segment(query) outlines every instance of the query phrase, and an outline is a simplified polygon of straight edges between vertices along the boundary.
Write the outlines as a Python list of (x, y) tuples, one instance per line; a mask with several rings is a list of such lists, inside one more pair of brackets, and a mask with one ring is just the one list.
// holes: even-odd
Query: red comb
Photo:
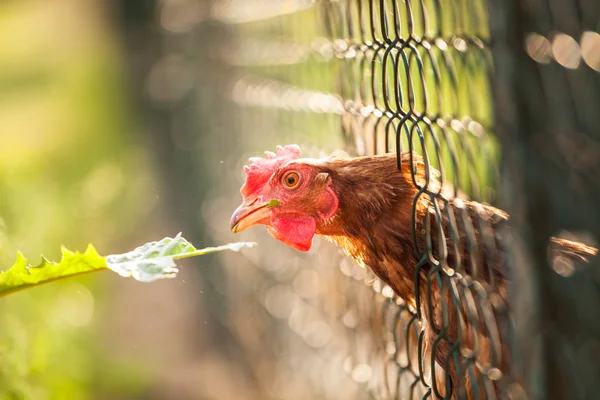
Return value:
[(244, 170), (247, 176), (246, 181), (240, 191), (243, 197), (245, 198), (254, 194), (260, 190), (278, 168), (283, 164), (294, 159), (298, 159), (301, 152), (299, 146), (292, 144), (284, 147), (280, 146), (276, 146), (276, 154), (269, 151), (264, 152), (267, 158), (253, 157), (249, 159), (250, 165), (244, 166)]

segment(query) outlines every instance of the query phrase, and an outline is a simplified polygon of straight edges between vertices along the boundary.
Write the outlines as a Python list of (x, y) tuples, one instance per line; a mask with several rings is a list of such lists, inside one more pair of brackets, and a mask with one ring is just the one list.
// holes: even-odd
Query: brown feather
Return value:
[[(317, 225), (317, 233), (334, 242), (362, 265), (370, 268), (416, 311), (420, 311), (425, 338), (425, 350), (434, 353), (437, 364), (435, 376), (438, 392), (445, 393), (445, 374), (438, 368), (447, 364), (454, 388), (452, 398), (457, 397), (458, 387), (466, 387), (467, 398), (489, 398), (496, 394), (493, 388), (477, 392), (473, 389), (482, 376), (481, 371), (491, 374), (490, 368), (506, 373), (509, 364), (505, 325), (507, 309), (506, 300), (506, 283), (510, 275), (502, 239), (508, 216), (504, 211), (484, 204), (450, 197), (438, 182), (439, 173), (433, 169), (427, 170), (420, 156), (403, 153), (401, 168), (398, 172), (395, 154), (347, 159), (334, 159), (323, 162), (318, 168), (331, 177), (333, 188), (339, 200), (339, 210), (333, 218)], [(594, 247), (551, 237), (549, 249), (552, 259), (562, 258), (574, 262), (586, 262), (598, 252)], [(472, 354), (478, 363), (477, 374), (459, 374), (453, 362), (449, 362), (452, 343), (460, 343), (460, 349), (457, 353), (462, 365)], [(446, 337), (435, 345), (437, 336)], [(416, 217), (413, 221), (413, 207), (416, 211)], [(428, 259), (420, 258), (425, 253)], [(413, 238), (413, 224), (416, 234)]]

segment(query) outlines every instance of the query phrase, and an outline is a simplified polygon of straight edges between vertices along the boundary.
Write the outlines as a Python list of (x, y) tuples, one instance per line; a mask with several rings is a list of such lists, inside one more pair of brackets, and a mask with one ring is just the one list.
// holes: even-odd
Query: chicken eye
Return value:
[(284, 185), (289, 188), (293, 188), (297, 186), (299, 182), (300, 178), (299, 174), (295, 172), (290, 172), (285, 175), (284, 174), (283, 181), (282, 179)]

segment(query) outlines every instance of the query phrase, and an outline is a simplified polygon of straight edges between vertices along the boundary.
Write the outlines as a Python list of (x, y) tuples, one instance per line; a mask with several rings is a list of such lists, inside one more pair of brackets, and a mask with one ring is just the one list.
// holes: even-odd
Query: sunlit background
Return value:
[[(319, 237), (309, 253), (298, 253), (273, 240), (262, 227), (234, 235), (229, 230), (229, 218), (242, 199), (238, 192), (244, 178), (242, 167), (248, 159), (281, 144), (298, 143), (308, 158), (333, 153), (361, 155), (395, 151), (395, 130), (402, 113), (426, 116), (409, 127), (423, 133), (423, 144), (409, 143), (406, 125), (399, 141), (402, 150), (427, 151), (435, 168), (445, 168), (445, 182), (479, 200), (497, 204), (515, 193), (499, 190), (502, 154), (494, 123), (494, 111), (513, 103), (493, 104), (491, 79), (493, 68), (487, 2), (479, 0), (456, 1), (457, 7), (438, 8), (436, 0), (415, 1), (397, 11), (401, 21), (414, 18), (413, 24), (403, 24), (396, 34), (411, 38), (419, 49), (386, 52), (385, 36), (392, 17), (392, 5), (408, 2), (277, 0), (7, 0), (0, 2), (0, 271), (12, 266), (19, 250), (34, 264), (43, 256), (58, 261), (61, 247), (82, 251), (91, 242), (103, 254), (121, 253), (141, 244), (181, 232), (199, 248), (241, 240), (259, 242), (257, 248), (182, 261), (180, 274), (175, 279), (145, 284), (104, 272), (50, 284), (0, 299), (0, 399), (342, 399), (391, 398), (408, 387), (420, 399), (428, 389), (407, 347), (417, 323), (403, 302), (393, 303), (391, 290)], [(600, 23), (585, 21), (579, 31), (566, 23), (564, 33), (549, 31), (547, 24), (525, 35), (521, 51), (541, 68), (547, 87), (573, 92), (582, 103), (593, 104), (600, 65)], [(590, 172), (581, 186), (588, 188), (586, 207), (594, 203), (599, 180), (597, 142), (561, 137), (562, 146)], [(547, 91), (552, 116), (560, 120), (566, 97)], [(572, 118), (587, 118), (586, 134), (600, 126), (598, 113), (587, 112)], [(551, 73), (565, 70), (575, 72), (560, 85)], [(559, 224), (574, 216), (565, 205)], [(562, 171), (582, 165), (556, 163)], [(557, 199), (564, 188), (549, 184)], [(590, 212), (579, 220), (594, 226)], [(533, 354), (538, 347), (522, 342)], [(404, 95), (392, 95), (395, 84)], [(596, 378), (593, 367), (585, 379)], [(583, 21), (594, 13), (581, 12)], [(575, 90), (580, 85), (590, 92)]]
[[(262, 250), (183, 262), (178, 278), (146, 285), (104, 273), (55, 283), (3, 298), (0, 307), (0, 398), (29, 399), (161, 399), (254, 399), (274, 397), (306, 398), (307, 393), (321, 393), (322, 398), (342, 396), (304, 387), (312, 381), (333, 379), (333, 388), (353, 382), (341, 368), (344, 359), (306, 356), (306, 352), (329, 344), (333, 330), (318, 316), (308, 316), (311, 301), (319, 296), (317, 267), (325, 253), (300, 255), (273, 241), (264, 231), (249, 232), (238, 238), (229, 232), (229, 217), (240, 200), (238, 191), (243, 179), (241, 168), (249, 156), (288, 142), (304, 143), (304, 154), (316, 156), (340, 146), (338, 115), (310, 118), (305, 114), (273, 118), (273, 113), (252, 114), (253, 121), (239, 117), (229, 102), (232, 96), (245, 96), (244, 81), (235, 75), (233, 53), (259, 58), (258, 44), (229, 42), (230, 30), (221, 18), (251, 18), (243, 10), (213, 7), (206, 1), (165, 1), (19, 0), (0, 3), (0, 265), (6, 270), (20, 250), (33, 264), (43, 255), (52, 260), (60, 259), (60, 246), (82, 251), (91, 242), (103, 254), (118, 253), (148, 241), (182, 232), (199, 247), (244, 239), (261, 241)], [(264, 34), (295, 35), (299, 42), (309, 46), (319, 22), (313, 10), (268, 25)], [(333, 90), (323, 65), (309, 64), (291, 70), (272, 68), (273, 77), (284, 72), (316, 88)], [(304, 311), (291, 332), (286, 321), (293, 309)], [(263, 128), (246, 136), (242, 120)], [(260, 287), (262, 274), (277, 276), (281, 283), (269, 278), (269, 286)], [(330, 377), (321, 378), (326, 368), (316, 369), (319, 363), (331, 367)], [(334, 107), (325, 100), (309, 107)], [(306, 309), (294, 305), (303, 300)]]

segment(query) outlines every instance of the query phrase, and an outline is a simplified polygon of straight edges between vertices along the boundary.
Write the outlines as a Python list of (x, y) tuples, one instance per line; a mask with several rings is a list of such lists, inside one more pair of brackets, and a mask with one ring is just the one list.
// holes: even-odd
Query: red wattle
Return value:
[(301, 251), (308, 251), (311, 247), (312, 243), (312, 239), (316, 231), (316, 222), (313, 217), (305, 216), (276, 216), (271, 219), (271, 225), (268, 230), (274, 238), (291, 247)]

